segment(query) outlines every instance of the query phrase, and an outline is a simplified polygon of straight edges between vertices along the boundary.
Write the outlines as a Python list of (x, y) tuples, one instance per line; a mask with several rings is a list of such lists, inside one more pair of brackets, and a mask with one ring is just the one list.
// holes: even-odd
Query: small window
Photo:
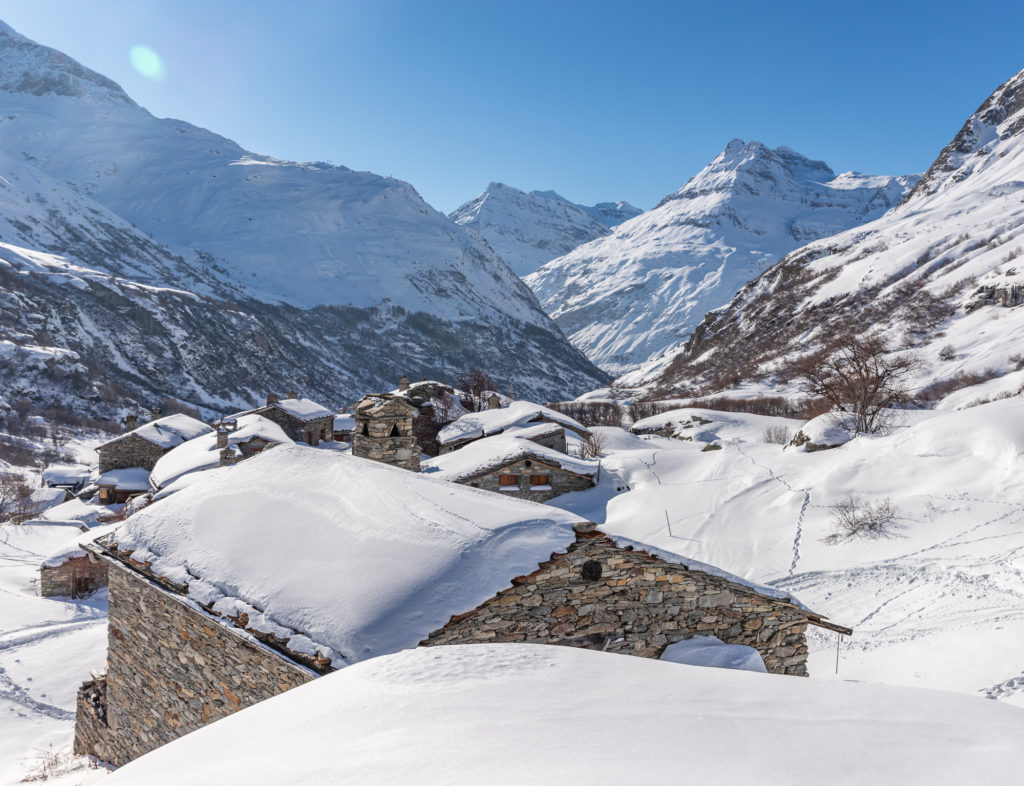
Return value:
[(518, 476), (503, 474), (499, 476), (499, 486), (506, 487), (518, 486)]
[(395, 423), (392, 428), (388, 436), (391, 437), (397, 437), (401, 436), (397, 423)]
[(530, 486), (550, 486), (550, 479), (549, 475), (530, 475)]

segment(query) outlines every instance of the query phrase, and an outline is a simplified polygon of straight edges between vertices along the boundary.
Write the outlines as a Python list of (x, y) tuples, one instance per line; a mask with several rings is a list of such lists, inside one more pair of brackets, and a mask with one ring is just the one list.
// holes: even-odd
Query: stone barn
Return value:
[(309, 399), (299, 397), (293, 390), (282, 399), (272, 392), (266, 396), (266, 405), (232, 416), (237, 419), (250, 414), (259, 415), (279, 425), (291, 440), (314, 446), (322, 442), (334, 440), (334, 412)]
[(352, 438), (352, 455), (396, 466), (416, 472), (420, 471), (420, 449), (414, 433), (414, 420), (420, 411), (400, 394), (377, 394), (363, 397), (355, 406), (355, 426)]
[(208, 723), (345, 665), (413, 646), (474, 641), (522, 641), (571, 645), (656, 657), (670, 644), (703, 632), (756, 648), (774, 673), (806, 674), (805, 625), (831, 625), (790, 597), (700, 565), (615, 542), (566, 511), (446, 483), (340, 453), (297, 445), (275, 448), (227, 470), (214, 470), (175, 494), (137, 513), (88, 548), (109, 567), (109, 625), (107, 671), (84, 683), (78, 694), (75, 751), (118, 766)]
[[(157, 461), (168, 451), (185, 442), (212, 430), (210, 426), (185, 414), (176, 414), (145, 423), (98, 447), (100, 474), (111, 470), (131, 468), (135, 467), (152, 470)], [(128, 424), (136, 422), (129, 419)]]
[[(599, 472), (599, 462), (573, 457), (525, 437), (507, 436), (508, 432), (501, 435), (478, 440), (459, 449), (424, 462), (422, 471), (429, 476), (537, 502), (544, 502), (568, 492), (585, 490), (594, 486)], [(554, 435), (545, 435), (548, 440)]]

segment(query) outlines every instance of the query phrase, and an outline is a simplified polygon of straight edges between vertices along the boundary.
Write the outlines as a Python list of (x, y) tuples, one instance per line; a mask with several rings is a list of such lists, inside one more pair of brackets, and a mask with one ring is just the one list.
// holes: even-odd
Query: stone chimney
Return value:
[(399, 392), (403, 392), (409, 389), (410, 385), (410, 379), (406, 376), (402, 376), (399, 381), (398, 388)]
[(276, 403), (280, 400), (276, 393), (269, 392), (271, 393), (267, 393), (266, 399), (266, 403), (268, 406), (272, 404)]
[(233, 432), (237, 429), (237, 420), (222, 418), (214, 423), (216, 430), (216, 446), (218, 450), (222, 451), (222, 459), (221, 463), (223, 464), (223, 453), (229, 446), (229, 434)]
[(138, 427), (138, 415), (132, 412), (124, 417), (123, 422), (126, 433), (134, 430)]
[(487, 399), (487, 410), (496, 409), (501, 408), (501, 400), (497, 393), (492, 392)]
[(150, 409), (150, 420), (156, 420), (160, 418), (162, 413), (161, 407), (157, 406)]
[(287, 394), (287, 398), (290, 399), (295, 399), (299, 398), (297, 392), (293, 389), (294, 390), (290, 390)]

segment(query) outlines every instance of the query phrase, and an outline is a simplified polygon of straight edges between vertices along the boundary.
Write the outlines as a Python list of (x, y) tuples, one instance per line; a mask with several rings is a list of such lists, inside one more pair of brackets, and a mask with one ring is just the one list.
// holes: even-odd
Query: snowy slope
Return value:
[[(0, 275), (0, 296), (14, 305), (0, 314), (0, 340), (68, 349), (109, 374), (109, 388), (119, 386), (142, 400), (171, 395), (216, 409), (249, 405), (269, 387), (298, 387), (325, 399), (351, 398), (405, 374), (446, 378), (470, 367), (484, 367), (508, 389), (547, 399), (592, 385), (601, 376), (560, 334), (528, 289), (480, 239), (430, 208), (407, 183), (338, 167), (277, 161), (246, 152), (229, 140), (183, 122), (154, 118), (105, 78), (2, 25), (0, 37), (0, 227), (8, 276)], [(49, 407), (57, 400), (34, 377), (0, 393), (25, 395)]]
[(517, 275), (524, 276), (533, 272), (543, 264), (570, 251), (580, 245), (609, 233), (606, 215), (597, 214), (597, 208), (588, 209), (569, 202), (554, 192), (524, 192), (501, 183), (491, 182), (483, 193), (458, 208), (448, 216), (456, 223), (473, 229), (481, 235)]
[(157, 786), (194, 782), (234, 784), (257, 782), (376, 784), (386, 783), (547, 784), (636, 783), (1016, 784), (1024, 761), (1024, 711), (954, 694), (868, 685), (834, 683), (677, 664), (569, 648), (534, 645), (469, 645), (414, 650), (379, 658), (297, 688), (181, 738), (127, 765), (103, 782)]
[[(765, 442), (765, 427), (787, 429), (791, 435), (803, 426), (802, 421), (687, 408), (658, 416), (658, 421), (678, 424), (680, 438), (636, 437), (618, 429), (594, 428), (608, 440), (602, 459), (602, 482), (597, 488), (557, 498), (551, 502), (598, 522), (603, 531), (645, 542), (797, 595), (804, 604), (855, 632), (843, 641), (836, 675), (836, 634), (809, 631), (811, 679), (851, 679), (960, 691), (1024, 705), (1024, 667), (1019, 644), (1024, 638), (1024, 400), (1017, 396), (962, 410), (907, 412), (899, 429), (887, 436), (860, 436), (835, 449), (810, 453)], [(851, 495), (872, 506), (889, 499), (897, 514), (882, 537), (828, 542), (835, 528), (832, 506)], [(712, 442), (721, 449), (703, 451)]]
[(550, 262), (526, 279), (544, 306), (574, 344), (601, 367), (614, 373), (625, 372), (673, 347), (686, 338), (706, 312), (727, 302), (742, 286), (794, 248), (816, 238), (825, 237), (877, 217), (899, 202), (905, 191), (917, 181), (915, 177), (883, 177), (846, 173), (838, 176), (822, 161), (812, 161), (785, 147), (770, 149), (760, 143), (735, 140), (681, 189), (665, 198), (657, 207), (616, 227), (613, 232)]
[(1024, 70), (999, 87), (969, 119), (905, 200), (894, 210), (875, 221), (796, 250), (736, 295), (727, 306), (706, 316), (688, 347), (669, 365), (646, 381), (661, 389), (714, 389), (724, 378), (756, 380), (783, 370), (793, 353), (822, 343), (842, 332), (883, 331), (893, 348), (914, 347), (929, 368), (916, 382), (921, 385), (962, 372), (1014, 371), (1024, 335), (1024, 310), (1015, 307), (1024, 297)]

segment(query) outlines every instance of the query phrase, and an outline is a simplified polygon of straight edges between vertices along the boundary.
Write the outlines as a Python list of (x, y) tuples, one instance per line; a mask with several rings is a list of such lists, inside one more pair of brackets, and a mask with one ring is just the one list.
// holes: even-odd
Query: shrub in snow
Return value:
[(789, 443), (790, 439), (790, 433), (789, 429), (781, 425), (769, 425), (765, 427), (762, 436), (762, 441), (771, 444), (785, 445)]
[(833, 544), (856, 538), (878, 538), (891, 533), (900, 517), (897, 507), (888, 498), (876, 503), (869, 503), (852, 494), (830, 507), (833, 532), (825, 539), (826, 543)]
[(939, 360), (946, 361), (951, 361), (956, 359), (956, 353), (955, 349), (951, 344), (947, 344), (940, 349), (938, 355)]

